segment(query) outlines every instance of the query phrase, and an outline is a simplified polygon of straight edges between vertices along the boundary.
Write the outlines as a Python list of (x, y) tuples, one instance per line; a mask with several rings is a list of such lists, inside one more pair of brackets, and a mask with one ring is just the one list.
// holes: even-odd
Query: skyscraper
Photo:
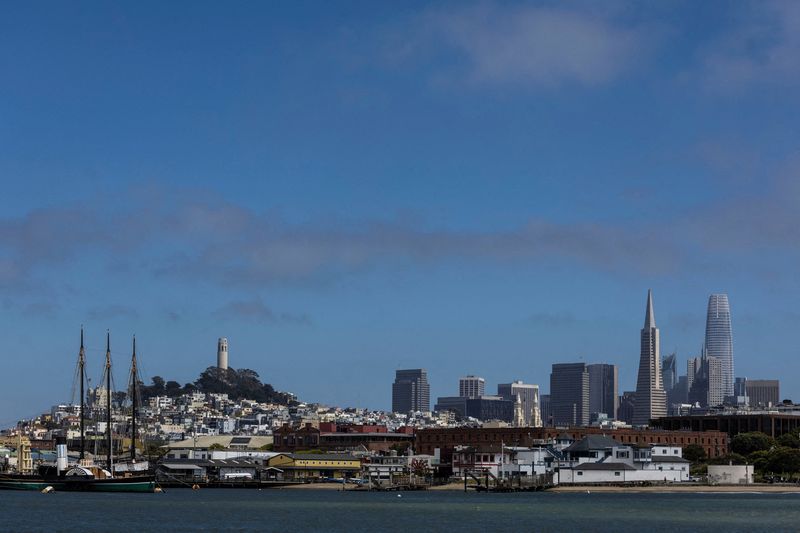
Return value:
[(522, 412), (525, 426), (542, 427), (542, 416), (540, 412), (539, 395), (539, 389), (538, 385), (530, 384), (526, 384), (521, 381), (516, 381), (506, 384), (498, 384), (497, 389), (497, 394), (507, 400), (516, 400), (518, 396), (522, 405)]
[(720, 397), (724, 398), (733, 395), (734, 375), (734, 366), (730, 309), (727, 294), (710, 294), (708, 304), (704, 349), (706, 357), (719, 359), (721, 363), (721, 385), (722, 389), (718, 394), (715, 390), (712, 394), (715, 398)]
[(467, 398), (478, 398), (485, 395), (485, 382), (484, 378), (470, 375), (459, 379), (459, 396)]
[(666, 402), (666, 394), (664, 390), (660, 368), (660, 346), (659, 331), (655, 324), (652, 296), (652, 291), (648, 290), (648, 295), (645, 322), (640, 336), (641, 344), (640, 359), (634, 408), (633, 425), (648, 425), (651, 419), (663, 417), (667, 415)]
[(420, 411), (429, 411), (430, 407), (430, 388), (427, 379), (427, 373), (425, 369), (411, 369), (407, 370), (397, 370), (395, 380), (392, 387), (392, 412), (405, 413)]
[(750, 400), (750, 405), (756, 407), (767, 407), (779, 405), (779, 380), (747, 380), (745, 385), (747, 395)]
[(602, 413), (606, 414), (609, 419), (616, 419), (619, 402), (618, 389), (618, 369), (616, 365), (608, 364), (591, 364), (587, 366), (589, 374), (589, 410), (590, 414)]
[(668, 394), (674, 387), (677, 383), (678, 379), (677, 366), (677, 353), (673, 353), (663, 357), (662, 362), (662, 372), (663, 388)]
[(557, 426), (585, 426), (589, 424), (590, 415), (589, 408), (589, 375), (586, 363), (567, 363), (565, 364), (553, 364), (550, 379), (550, 409), (552, 416), (552, 425)]

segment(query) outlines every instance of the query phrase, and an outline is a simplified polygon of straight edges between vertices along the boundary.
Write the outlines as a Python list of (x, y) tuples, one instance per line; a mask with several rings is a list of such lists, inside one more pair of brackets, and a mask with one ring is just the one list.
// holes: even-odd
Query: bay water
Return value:
[(727, 531), (800, 531), (800, 494), (712, 493), (657, 494), (653, 493), (521, 493), (489, 494), (438, 491), (393, 493), (385, 492), (343, 492), (324, 490), (171, 489), (162, 494), (127, 494), (55, 493), (0, 491), (0, 531), (13, 533), (74, 531), (91, 532), (128, 531), (266, 531), (287, 532), (376, 531), (510, 532), (515, 531)]

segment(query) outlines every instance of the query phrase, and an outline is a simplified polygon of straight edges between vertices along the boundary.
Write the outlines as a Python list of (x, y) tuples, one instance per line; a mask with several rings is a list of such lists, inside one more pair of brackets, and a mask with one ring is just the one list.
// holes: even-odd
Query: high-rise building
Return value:
[[(705, 357), (714, 358), (721, 360), (721, 391), (712, 391), (710, 395), (715, 398), (720, 397), (723, 401), (725, 397), (733, 396), (734, 376), (734, 366), (730, 309), (727, 294), (711, 294), (708, 303), (704, 349)], [(712, 387), (717, 385), (712, 383)]]
[(518, 396), (521, 400), (523, 417), (525, 425), (533, 427), (542, 427), (542, 417), (540, 412), (539, 389), (538, 385), (530, 384), (526, 384), (521, 381), (515, 381), (507, 384), (498, 384), (497, 389), (497, 394), (507, 400), (515, 401)]
[(228, 368), (228, 342), (227, 338), (218, 338), (217, 363), (217, 368), (225, 370)]
[(667, 395), (674, 388), (678, 381), (677, 362), (677, 353), (673, 353), (663, 357), (662, 362), (662, 373), (663, 387)]
[(459, 379), (459, 396), (467, 398), (478, 398), (485, 395), (485, 382), (484, 378), (470, 375)]
[(616, 365), (608, 364), (591, 364), (587, 366), (589, 374), (589, 408), (590, 416), (599, 413), (603, 413), (610, 419), (616, 419), (619, 402), (618, 389), (618, 369)]
[(430, 388), (427, 379), (427, 373), (425, 369), (411, 369), (407, 370), (397, 370), (395, 380), (392, 387), (392, 412), (405, 413), (421, 411), (429, 411), (430, 405)]
[(567, 363), (565, 364), (553, 364), (550, 379), (550, 408), (552, 415), (552, 425), (557, 426), (585, 426), (589, 424), (590, 417), (589, 406), (589, 375), (586, 363)]
[(635, 391), (625, 391), (620, 397), (617, 417), (619, 421), (631, 424), (634, 416), (635, 395)]
[(550, 394), (541, 394), (540, 397), (540, 412), (542, 420), (542, 425), (545, 427), (552, 427), (552, 414), (550, 398)]
[(779, 384), (779, 380), (750, 380), (748, 379), (745, 384), (747, 395), (750, 405), (754, 407), (766, 407), (778, 405), (780, 401)]
[(695, 358), (694, 363), (690, 365), (696, 369), (692, 379), (692, 384), (688, 392), (688, 399), (690, 404), (698, 404), (702, 407), (715, 407), (723, 404), (725, 399), (722, 393), (723, 371), (722, 361), (720, 359), (707, 357), (705, 353), (699, 358)]
[(660, 368), (660, 346), (659, 331), (655, 324), (652, 296), (652, 291), (648, 290), (648, 296), (644, 326), (641, 332), (641, 350), (635, 402), (634, 407), (633, 425), (648, 425), (650, 420), (666, 416), (667, 412), (666, 405), (666, 394), (664, 390)]

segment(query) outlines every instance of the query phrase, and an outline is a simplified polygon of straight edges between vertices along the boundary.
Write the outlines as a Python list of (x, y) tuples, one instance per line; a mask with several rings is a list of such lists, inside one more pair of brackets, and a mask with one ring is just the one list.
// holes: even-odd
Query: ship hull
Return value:
[(155, 481), (153, 477), (149, 476), (139, 476), (128, 478), (117, 478), (69, 481), (65, 483), (64, 490), (70, 491), (89, 492), (120, 492), (153, 493), (155, 490)]
[(48, 487), (52, 487), (56, 491), (81, 492), (118, 492), (141, 493), (153, 493), (155, 489), (155, 479), (150, 476), (141, 476), (126, 478), (92, 479), (82, 480), (47, 479), (29, 476), (0, 477), (0, 489), (11, 490), (35, 490), (40, 491)]
[(52, 487), (56, 490), (64, 490), (64, 483), (60, 481), (40, 479), (41, 478), (36, 478), (32, 479), (0, 479), (0, 489), (11, 490), (35, 490), (40, 491), (48, 487)]

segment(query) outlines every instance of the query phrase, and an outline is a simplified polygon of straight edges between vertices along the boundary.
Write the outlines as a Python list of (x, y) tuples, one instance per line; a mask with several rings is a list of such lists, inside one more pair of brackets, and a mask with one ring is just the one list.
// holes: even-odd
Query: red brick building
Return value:
[[(286, 425), (274, 431), (274, 437), (273, 450), (279, 452), (288, 452), (312, 450), (331, 451), (344, 451), (356, 449), (365, 449), (370, 451), (387, 452), (394, 447), (406, 447), (414, 444), (414, 434), (406, 432), (389, 433), (385, 426), (352, 425), (337, 427), (337, 424), (321, 423), (319, 429), (308, 423), (301, 427), (293, 427)], [(327, 429), (332, 431), (323, 431)]]

